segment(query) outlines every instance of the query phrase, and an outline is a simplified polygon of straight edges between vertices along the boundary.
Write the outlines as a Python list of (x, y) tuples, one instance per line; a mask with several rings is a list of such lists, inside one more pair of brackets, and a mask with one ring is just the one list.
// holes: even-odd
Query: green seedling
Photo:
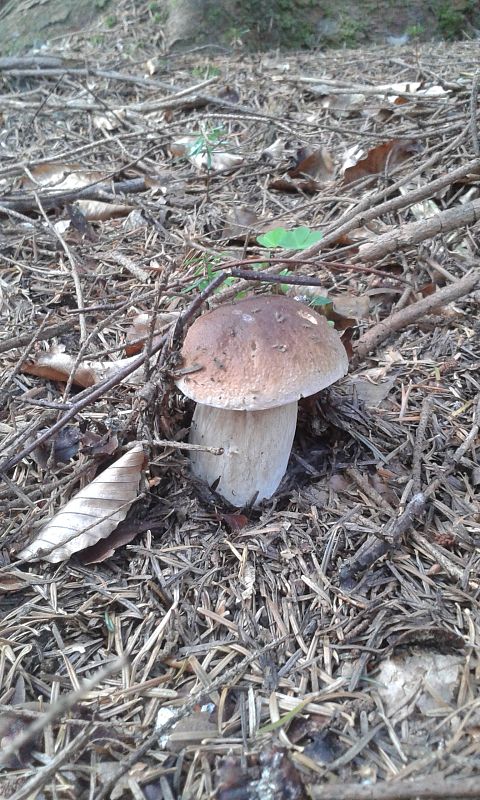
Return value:
[(274, 248), (280, 248), (288, 250), (303, 250), (308, 248), (322, 239), (324, 235), (319, 231), (313, 231), (305, 225), (288, 230), (282, 227), (275, 228), (257, 237), (257, 242), (265, 247)]
[(225, 138), (225, 130), (221, 125), (208, 131), (202, 131), (201, 135), (188, 147), (188, 155), (191, 157), (198, 155), (205, 156), (207, 169), (210, 170), (212, 165), (212, 158), (215, 151)]
[(197, 66), (192, 69), (192, 75), (193, 77), (205, 80), (215, 77), (217, 77), (221, 74), (221, 70), (217, 67), (212, 65), (208, 65), (204, 66)]
[[(214, 267), (220, 267), (223, 259), (222, 256), (212, 257), (200, 256), (188, 260), (185, 264), (186, 267), (195, 266), (195, 280), (183, 290), (183, 293), (189, 293), (193, 291), (203, 292), (213, 280), (218, 272)], [(214, 291), (216, 293), (224, 288), (232, 285), (235, 281), (235, 277), (229, 277)]]
[[(282, 227), (275, 228), (262, 235), (257, 237), (257, 242), (263, 246), (271, 248), (280, 248), (288, 250), (304, 250), (311, 246), (323, 238), (323, 234), (319, 231), (313, 231), (306, 226), (301, 226), (288, 231)], [(331, 300), (323, 296), (309, 297), (309, 304), (313, 307), (325, 306), (331, 304)], [(290, 287), (290, 284), (280, 284), (281, 292), (286, 293)], [(291, 271), (284, 269), (278, 274), (283, 275), (292, 275)]]

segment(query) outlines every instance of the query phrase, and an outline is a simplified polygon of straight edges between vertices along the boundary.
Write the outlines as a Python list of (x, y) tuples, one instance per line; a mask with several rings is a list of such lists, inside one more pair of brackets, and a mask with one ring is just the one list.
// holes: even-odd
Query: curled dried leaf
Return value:
[[(53, 346), (50, 350), (37, 353), (34, 358), (22, 365), (22, 372), (52, 380), (67, 381), (73, 372), (73, 384), (87, 388), (112, 375), (116, 372), (130, 364), (134, 357), (109, 361), (94, 361), (86, 360), (76, 364), (76, 357), (65, 352), (63, 345)], [(143, 370), (137, 370), (125, 380), (133, 386), (143, 382)]]
[(40, 531), (36, 538), (18, 554), (19, 558), (27, 560), (41, 559), (54, 563), (68, 559), (74, 553), (82, 550), (109, 536), (119, 523), (124, 520), (131, 505), (138, 495), (140, 478), (144, 460), (144, 450), (138, 443), (134, 448), (120, 458), (76, 494)]
[(310, 178), (319, 181), (324, 182), (332, 180), (334, 172), (335, 166), (333, 158), (327, 149), (323, 147), (315, 150), (303, 149), (297, 154), (298, 160), (297, 166), (289, 171), (288, 174), (291, 178)]
[(370, 150), (366, 155), (351, 166), (345, 167), (343, 184), (347, 184), (368, 176), (378, 175), (386, 172), (390, 173), (393, 169), (421, 152), (422, 146), (418, 140), (412, 139), (393, 139)]

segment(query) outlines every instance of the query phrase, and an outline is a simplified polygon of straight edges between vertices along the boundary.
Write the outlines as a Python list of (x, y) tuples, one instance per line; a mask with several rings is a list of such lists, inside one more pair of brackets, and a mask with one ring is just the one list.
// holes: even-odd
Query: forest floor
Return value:
[[(480, 152), (478, 138), (478, 42), (309, 53), (212, 55), (201, 49), (161, 56), (153, 43), (144, 44), (134, 17), (110, 46), (98, 47), (89, 34), (65, 40), (55, 51), (1, 64), (0, 164), (0, 428), (2, 529), (0, 535), (0, 796), (7, 798), (136, 798), (246, 800), (479, 797), (479, 588), (480, 262)], [(192, 475), (186, 444), (194, 404), (175, 388), (184, 331), (197, 314), (246, 293), (288, 293), (326, 315), (341, 334), (350, 359), (349, 375), (318, 396), (303, 400), (289, 468), (277, 494), (257, 507), (234, 509)], [(93, 546), (94, 530), (79, 536), (75, 524), (93, 497), (127, 517), (109, 537)], [(115, 500), (115, 461), (128, 458), (128, 489)], [(40, 529), (69, 503), (70, 516), (44, 534)], [(270, 244), (281, 228), (289, 252)], [(305, 240), (292, 251), (292, 230), (300, 228)], [(92, 479), (106, 469), (103, 495)]]

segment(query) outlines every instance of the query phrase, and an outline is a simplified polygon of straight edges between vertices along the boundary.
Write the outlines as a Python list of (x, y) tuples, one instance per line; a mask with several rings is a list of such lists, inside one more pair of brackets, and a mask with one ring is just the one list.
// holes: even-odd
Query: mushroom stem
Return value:
[(257, 411), (232, 411), (200, 404), (196, 405), (191, 427), (190, 442), (210, 447), (222, 447), (225, 453), (219, 456), (200, 451), (192, 452), (190, 456), (194, 474), (211, 485), (216, 484), (215, 490), (233, 505), (240, 508), (253, 500), (255, 504), (273, 495), (286, 471), (295, 433), (298, 403), (296, 401), (278, 407)]

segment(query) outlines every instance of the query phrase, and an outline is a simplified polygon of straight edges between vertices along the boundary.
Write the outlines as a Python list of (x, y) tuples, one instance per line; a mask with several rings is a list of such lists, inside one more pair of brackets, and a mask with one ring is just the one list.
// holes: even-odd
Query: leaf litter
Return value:
[[(65, 79), (2, 73), (1, 260), (1, 459), (34, 449), (6, 472), (0, 491), (2, 510), (0, 605), (2, 737), (19, 750), (0, 775), (0, 791), (9, 796), (32, 780), (43, 796), (202, 798), (323, 797), (392, 797), (392, 791), (435, 797), (447, 788), (458, 797), (478, 770), (478, 581), (479, 283), (455, 293), (477, 267), (480, 223), (466, 213), (479, 197), (478, 113), (471, 101), (478, 49), (475, 42), (315, 54), (213, 55), (200, 51), (164, 54), (138, 32), (149, 29), (147, 4), (119, 4), (117, 14), (130, 24), (107, 31), (101, 52), (84, 32), (65, 42)], [(231, 510), (191, 477), (185, 444), (194, 408), (174, 390), (181, 342), (179, 318), (224, 264), (246, 259), (271, 275), (285, 272), (321, 285), (292, 287), (301, 302), (311, 302), (313, 287), (329, 312), (347, 317), (351, 374), (328, 392), (301, 403), (297, 434), (287, 475), (274, 498), (257, 509)], [(146, 451), (148, 491), (136, 502), (141, 464), (134, 465), (126, 494), (115, 479), (92, 524), (120, 507), (129, 515), (88, 551), (69, 522), (53, 535), (45, 527), (71, 509), (77, 514), (115, 461), (137, 440)], [(247, 282), (243, 275), (219, 286), (202, 308), (229, 301), (243, 291), (285, 292), (284, 283)], [(421, 227), (449, 209), (458, 214), (452, 227), (401, 240), (397, 232), (413, 222)], [(70, 445), (53, 435), (41, 446), (35, 441), (71, 410), (75, 434)], [(140, 367), (135, 382), (116, 378), (117, 369), (146, 348), (161, 350)], [(96, 98), (83, 95), (86, 77), (68, 69), (73, 54), (96, 74)], [(62, 559), (15, 565), (17, 554), (40, 555), (43, 535)], [(358, 243), (374, 243), (380, 236), (390, 244), (374, 263), (359, 258)], [(74, 213), (84, 201), (112, 205), (101, 218), (82, 209), (88, 226)], [(199, 70), (216, 69), (210, 85), (197, 90)], [(283, 240), (263, 246), (257, 235), (280, 230)], [(121, 77), (108, 76), (123, 40)], [(67, 702), (85, 679), (93, 681), (72, 707)], [(344, 177), (344, 156), (356, 150), (356, 161)], [(388, 329), (393, 313), (406, 315), (401, 325)], [(172, 156), (172, 144), (184, 139), (186, 151)], [(450, 653), (437, 650), (437, 641), (453, 642)], [(21, 703), (15, 693), (20, 675), (25, 689)], [(291, 263), (271, 263), (272, 249)], [(415, 316), (415, 303), (424, 299), (427, 310)], [(424, 501), (414, 514), (410, 502), (419, 495)], [(130, 213), (126, 226), (113, 207)], [(453, 298), (435, 306), (435, 294)]]

